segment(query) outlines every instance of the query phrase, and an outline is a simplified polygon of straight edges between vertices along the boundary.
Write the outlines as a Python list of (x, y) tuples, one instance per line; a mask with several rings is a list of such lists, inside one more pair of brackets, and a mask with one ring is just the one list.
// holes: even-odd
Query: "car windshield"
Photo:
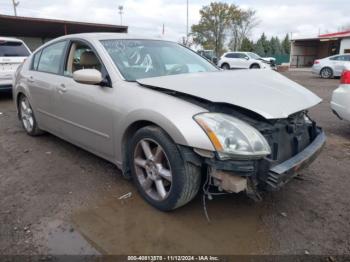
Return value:
[(258, 55), (254, 53), (249, 52), (248, 54), (250, 58), (254, 59), (258, 59), (257, 60), (262, 58)]
[(176, 43), (158, 40), (144, 40), (114, 39), (112, 40), (102, 40), (101, 42), (104, 47), (123, 76), (128, 81), (134, 81), (138, 79), (188, 73), (203, 72), (217, 71), (218, 69), (204, 58), (192, 51)]
[(25, 46), (24, 47), (23, 43), (15, 41), (1, 41), (0, 39), (0, 57), (22, 57), (29, 56), (29, 52)]

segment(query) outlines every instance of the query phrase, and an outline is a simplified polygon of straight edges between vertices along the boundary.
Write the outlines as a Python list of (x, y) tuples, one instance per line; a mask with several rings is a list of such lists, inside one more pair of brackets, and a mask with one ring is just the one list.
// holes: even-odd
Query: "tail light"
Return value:
[(320, 63), (319, 60), (315, 60), (314, 63), (315, 64), (319, 64)]
[(344, 70), (341, 77), (340, 83), (343, 84), (350, 84), (350, 70)]

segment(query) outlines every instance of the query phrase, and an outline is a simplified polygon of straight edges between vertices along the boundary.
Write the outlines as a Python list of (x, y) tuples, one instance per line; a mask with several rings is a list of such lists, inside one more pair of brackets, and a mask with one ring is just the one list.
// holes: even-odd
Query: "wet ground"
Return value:
[[(332, 91), (337, 87), (339, 80), (322, 80), (313, 76), (308, 72), (287, 72), (287, 76), (307, 87), (325, 100), (311, 111), (310, 115), (323, 126), (328, 136), (328, 143), (318, 159), (307, 169), (301, 172), (300, 178), (294, 180), (280, 191), (265, 195), (262, 203), (254, 203), (243, 195), (233, 195), (220, 197), (208, 202), (207, 207), (211, 222), (207, 221), (203, 211), (203, 205), (201, 195), (186, 206), (174, 212), (162, 213), (149, 206), (140, 198), (132, 184), (121, 177), (120, 172), (115, 166), (87, 152), (48, 134), (35, 138), (26, 135), (16, 118), (15, 109), (10, 96), (0, 96), (0, 254), (204, 254), (350, 254), (350, 159), (350, 124), (336, 118), (329, 109), (329, 103)], [(118, 198), (130, 192), (131, 196), (125, 199)]]

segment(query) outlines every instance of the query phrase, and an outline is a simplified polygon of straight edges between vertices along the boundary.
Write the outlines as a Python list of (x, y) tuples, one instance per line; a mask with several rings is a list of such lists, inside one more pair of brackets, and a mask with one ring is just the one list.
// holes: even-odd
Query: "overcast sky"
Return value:
[[(156, 36), (161, 34), (163, 22), (165, 26), (165, 37), (176, 41), (186, 34), (186, 0), (19, 0), (18, 15), (81, 21), (120, 24), (120, 19), (117, 8), (119, 4), (124, 6), (123, 24), (129, 26), (129, 32), (137, 34)], [(293, 33), (293, 38), (315, 36), (320, 32), (324, 33), (338, 31), (343, 25), (350, 25), (350, 0), (247, 0), (230, 1), (226, 3), (233, 3), (243, 8), (252, 8), (256, 10), (260, 23), (252, 33), (251, 37), (256, 40), (263, 31), (270, 37), (274, 35), (282, 37), (287, 33)], [(202, 6), (209, 4), (210, 0), (190, 0), (190, 24), (197, 23), (200, 17), (198, 12)], [(12, 0), (0, 0), (0, 14), (13, 14)]]

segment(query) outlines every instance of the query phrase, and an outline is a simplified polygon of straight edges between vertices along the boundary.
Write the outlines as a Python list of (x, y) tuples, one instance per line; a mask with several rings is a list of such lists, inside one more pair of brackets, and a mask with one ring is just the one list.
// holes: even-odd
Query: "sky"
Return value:
[[(18, 15), (79, 21), (114, 24), (120, 24), (120, 17), (118, 13), (118, 5), (124, 5), (123, 25), (129, 25), (129, 32), (140, 35), (161, 36), (163, 24), (165, 25), (165, 38), (176, 41), (186, 35), (186, 0), (19, 0), (20, 4), (17, 9)], [(250, 37), (256, 41), (264, 31), (268, 37), (275, 36), (282, 38), (288, 33), (294, 38), (317, 36), (319, 33), (336, 32), (346, 25), (350, 25), (350, 0), (344, 0), (238, 0), (234, 1), (220, 0), (223, 2), (232, 3), (244, 9), (250, 8), (255, 9), (259, 24), (252, 32)], [(189, 0), (189, 21), (190, 25), (198, 22), (200, 18), (199, 11), (203, 6), (209, 4), (211, 0)], [(0, 0), (0, 14), (13, 14), (12, 0)]]

